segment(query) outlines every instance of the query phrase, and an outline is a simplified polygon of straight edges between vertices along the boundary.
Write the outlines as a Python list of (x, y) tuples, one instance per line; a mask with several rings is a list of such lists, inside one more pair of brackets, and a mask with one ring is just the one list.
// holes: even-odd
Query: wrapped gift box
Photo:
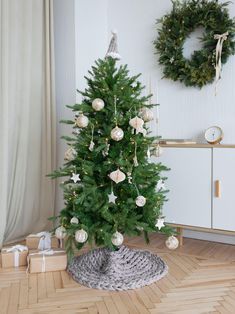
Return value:
[(50, 249), (52, 250), (34, 251), (30, 251), (30, 252), (28, 256), (28, 269), (29, 273), (36, 273), (47, 272), (65, 270), (67, 266), (67, 255), (65, 251), (61, 249), (55, 249), (57, 250)]
[(37, 249), (42, 250), (54, 248), (59, 248), (60, 246), (59, 240), (54, 236), (52, 236), (50, 232), (42, 231), (44, 232), (42, 232), (35, 234), (31, 234), (26, 237), (26, 246), (30, 249)]
[(14, 246), (2, 248), (1, 252), (2, 262), (2, 268), (8, 268), (13, 267), (26, 266), (27, 264), (28, 249), (26, 246), (20, 245), (16, 245)]

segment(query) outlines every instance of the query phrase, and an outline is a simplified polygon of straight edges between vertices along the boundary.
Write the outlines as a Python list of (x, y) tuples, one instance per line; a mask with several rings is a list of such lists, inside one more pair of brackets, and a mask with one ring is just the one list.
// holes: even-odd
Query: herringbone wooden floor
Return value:
[(136, 238), (129, 240), (126, 244), (133, 247), (146, 248), (160, 255), (167, 263), (169, 267), (169, 274), (161, 280), (145, 288), (123, 292), (112, 292), (89, 289), (74, 282), (65, 271), (59, 272), (26, 275), (25, 268), (16, 270), (0, 268), (0, 313), (18, 314), (49, 314), (62, 313), (66, 314), (85, 313), (115, 314), (136, 313), (142, 314), (153, 313), (179, 313), (183, 314), (216, 313), (235, 313), (235, 246), (190, 239), (186, 239), (183, 247), (172, 252), (166, 249), (164, 244), (165, 238), (159, 235), (153, 235), (149, 246), (145, 245), (142, 239)]

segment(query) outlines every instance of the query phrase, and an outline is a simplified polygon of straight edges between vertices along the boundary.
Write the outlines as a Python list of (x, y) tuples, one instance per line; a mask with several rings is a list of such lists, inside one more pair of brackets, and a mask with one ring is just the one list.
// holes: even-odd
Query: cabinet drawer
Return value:
[(213, 228), (231, 231), (235, 231), (235, 149), (225, 148), (222, 149), (218, 148), (214, 148), (213, 151), (213, 211), (212, 224)]
[(161, 162), (172, 170), (165, 173), (168, 178), (165, 184), (170, 191), (168, 194), (168, 202), (165, 203), (163, 209), (163, 215), (166, 216), (166, 221), (172, 223), (210, 228), (211, 228), (211, 192), (211, 179), (212, 181), (211, 164), (212, 150), (209, 148), (200, 149), (202, 148), (164, 148), (163, 155), (159, 158), (154, 158), (154, 162)]

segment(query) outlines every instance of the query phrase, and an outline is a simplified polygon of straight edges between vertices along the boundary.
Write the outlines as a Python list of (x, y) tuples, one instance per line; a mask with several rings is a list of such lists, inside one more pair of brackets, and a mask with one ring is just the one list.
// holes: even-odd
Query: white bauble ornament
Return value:
[(71, 224), (78, 224), (79, 222), (78, 218), (76, 217), (72, 217), (70, 221)]
[(83, 128), (87, 127), (89, 123), (89, 119), (81, 113), (82, 114), (78, 114), (80, 115), (76, 118), (75, 123), (78, 127)]
[(88, 238), (88, 235), (86, 231), (82, 229), (81, 229), (77, 231), (76, 230), (75, 236), (75, 240), (80, 243), (85, 243)]
[(117, 126), (116, 127), (112, 129), (111, 134), (111, 138), (116, 141), (119, 141), (123, 139), (124, 135), (124, 133), (122, 129)]
[(154, 119), (154, 115), (152, 111), (149, 109), (145, 107), (143, 108), (141, 108), (140, 113), (141, 118), (146, 122), (148, 122)]
[(156, 157), (160, 157), (161, 156), (163, 152), (163, 149), (159, 144), (155, 147), (154, 152), (154, 156)]
[(92, 107), (95, 111), (99, 111), (103, 109), (104, 107), (104, 101), (102, 99), (98, 98), (97, 98), (93, 100), (92, 103)]
[(113, 245), (118, 246), (122, 245), (124, 238), (122, 234), (117, 231), (112, 235), (112, 236), (111, 240), (113, 244)]
[(119, 169), (117, 169), (117, 170), (110, 173), (109, 175), (110, 179), (114, 181), (116, 183), (118, 183), (124, 181), (126, 177), (125, 173), (124, 173)]
[(127, 172), (128, 183), (131, 184), (132, 184), (132, 173), (131, 172)]
[(65, 153), (65, 155), (64, 159), (70, 161), (74, 160), (76, 158), (77, 154), (76, 150), (74, 148), (70, 147)]
[(56, 238), (60, 239), (64, 239), (66, 236), (66, 229), (62, 226), (58, 227), (55, 231), (55, 234)]
[(174, 236), (170, 236), (166, 241), (165, 243), (167, 248), (171, 250), (173, 250), (177, 248), (179, 244), (179, 243), (178, 239)]
[(138, 207), (143, 207), (146, 203), (146, 198), (145, 197), (140, 195), (140, 196), (137, 197), (135, 202)]

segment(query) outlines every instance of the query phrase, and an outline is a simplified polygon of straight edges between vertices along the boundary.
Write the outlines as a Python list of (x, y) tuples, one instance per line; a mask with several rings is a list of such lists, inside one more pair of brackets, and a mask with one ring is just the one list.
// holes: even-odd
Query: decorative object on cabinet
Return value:
[(205, 132), (205, 140), (210, 144), (217, 144), (221, 142), (223, 138), (224, 135), (222, 129), (220, 127), (216, 126), (210, 126)]
[[(187, 86), (192, 86), (201, 88), (205, 85), (213, 82), (215, 78), (217, 83), (221, 76), (221, 72), (222, 64), (226, 63), (229, 57), (235, 53), (235, 23), (234, 19), (230, 18), (227, 6), (230, 2), (220, 3), (216, 0), (196, 0), (181, 1), (173, 0), (173, 8), (171, 12), (163, 16), (156, 24), (162, 23), (158, 30), (159, 34), (158, 38), (154, 42), (156, 50), (159, 55), (159, 63), (164, 66), (163, 72), (165, 77), (173, 80), (182, 82)], [(183, 49), (185, 41), (190, 34), (199, 27), (203, 27), (204, 31), (201, 40), (203, 47), (201, 50), (194, 51), (190, 59), (183, 57)]]

